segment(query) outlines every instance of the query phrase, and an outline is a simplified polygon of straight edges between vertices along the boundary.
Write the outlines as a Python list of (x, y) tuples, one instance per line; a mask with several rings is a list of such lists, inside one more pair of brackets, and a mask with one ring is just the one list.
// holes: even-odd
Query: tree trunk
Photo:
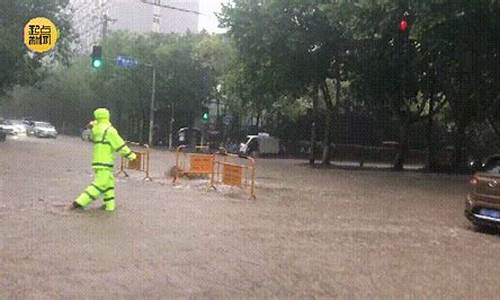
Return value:
[(432, 94), (431, 94), (429, 102), (429, 110), (427, 126), (426, 130), (427, 144), (427, 169), (430, 171), (435, 171), (437, 168), (437, 163), (435, 159), (436, 153), (434, 142), (433, 130), (434, 124), (433, 120), (434, 116), (434, 98)]
[(454, 164), (453, 166), (455, 171), (458, 172), (462, 171), (464, 165), (465, 157), (464, 153), (465, 139), (466, 138), (465, 131), (466, 127), (465, 122), (462, 121), (464, 120), (460, 120), (457, 124), (457, 129), (455, 139), (455, 157)]
[[(336, 72), (336, 76), (335, 89), (336, 87), (335, 95), (336, 103), (335, 101), (334, 111), (334, 115), (331, 117), (337, 117), (338, 119), (339, 113), (339, 107), (341, 99), (340, 100), (341, 94), (341, 80), (339, 68), (337, 68)], [(330, 159), (334, 159), (334, 151), (330, 150), (331, 151), (330, 155)]]
[(433, 120), (433, 114), (429, 114), (428, 118), (427, 129), (426, 127), (427, 135), (426, 133), (427, 139), (427, 169), (430, 171), (435, 171), (437, 168), (437, 163), (435, 158), (436, 154), (436, 151), (434, 143), (433, 128), (434, 127)]
[(242, 109), (239, 109), (238, 114), (237, 132), (237, 138), (238, 140), (242, 138), (241, 135), (242, 131), (242, 127), (243, 117)]
[(325, 128), (323, 141), (322, 162), (320, 162), (324, 165), (329, 165), (330, 163), (330, 131), (332, 120), (332, 112), (329, 110), (326, 111), (325, 124)]
[(116, 107), (116, 114), (115, 120), (116, 118), (117, 127), (120, 129), (118, 130), (123, 130), (122, 125), (123, 125), (122, 118), (122, 108), (120, 103), (118, 103)]
[(147, 139), (147, 132), (149, 123), (147, 119), (145, 110), (143, 109), (141, 114), (140, 117), (140, 137), (139, 142), (141, 143), (145, 143)]
[(316, 127), (318, 115), (317, 111), (318, 109), (318, 96), (319, 88), (317, 84), (314, 84), (313, 88), (312, 97), (313, 106), (312, 111), (312, 116), (313, 120), (311, 126), (311, 134), (310, 147), (310, 151), (309, 164), (314, 167), (315, 161), (315, 157), (316, 131)]
[(408, 137), (409, 127), (409, 122), (406, 120), (402, 121), (401, 120), (400, 131), (400, 137), (398, 153), (396, 156), (394, 163), (393, 168), (396, 171), (402, 171), (404, 168), (404, 164), (406, 161), (408, 154), (409, 147), (408, 143), (409, 135)]
[(331, 100), (330, 94), (327, 85), (325, 80), (321, 85), (322, 92), (324, 101), (326, 105), (325, 129), (323, 141), (322, 165), (330, 165), (330, 133), (332, 121), (332, 115), (334, 111), (334, 106)]
[(256, 134), (258, 134), (260, 130), (261, 114), (261, 112), (260, 109), (257, 115), (256, 124)]

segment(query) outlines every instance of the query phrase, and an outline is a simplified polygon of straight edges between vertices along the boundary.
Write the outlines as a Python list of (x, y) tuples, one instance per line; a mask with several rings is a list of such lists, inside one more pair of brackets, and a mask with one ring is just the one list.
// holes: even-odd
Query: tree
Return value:
[[(456, 170), (464, 167), (465, 153), (466, 130), (473, 121), (486, 118), (493, 124), (497, 124), (498, 117), (497, 110), (500, 92), (499, 83), (498, 47), (499, 41), (498, 31), (500, 27), (500, 1), (480, 0), (472, 2), (463, 0), (455, 1), (449, 1), (429, 4), (429, 13), (425, 16), (426, 25), (421, 31), (422, 39), (427, 51), (427, 55), (432, 57), (433, 64), (436, 71), (436, 78), (447, 99), (452, 117), (455, 133), (455, 157), (454, 166)], [(487, 112), (485, 116), (482, 112)]]
[[(254, 97), (253, 101), (258, 110), (270, 106), (282, 95), (303, 95), (311, 92), (313, 100), (320, 93), (327, 109), (325, 131), (323, 139), (323, 163), (328, 165), (330, 158), (330, 134), (331, 118), (336, 105), (331, 96), (326, 80), (331, 77), (340, 83), (342, 71), (342, 58), (344, 47), (342, 43), (345, 39), (341, 34), (340, 23), (331, 18), (331, 1), (322, 0), (308, 1), (285, 1), (281, 0), (257, 1), (237, 0), (224, 7), (220, 18), (222, 26), (229, 28), (228, 34), (232, 37), (235, 42), (238, 53), (238, 59), (244, 67), (239, 69), (248, 72), (246, 76), (251, 82), (250, 89)], [(313, 101), (314, 110), (317, 111), (317, 102)], [(334, 94), (338, 97), (338, 91)]]
[[(418, 68), (419, 52), (417, 47), (418, 43), (407, 34), (414, 22), (414, 14), (407, 5), (399, 2), (379, 1), (363, 1), (355, 11), (357, 23), (353, 28), (355, 35), (360, 41), (352, 56), (354, 70), (356, 75), (353, 84), (359, 97), (366, 99), (372, 110), (389, 110), (391, 114), (399, 123), (399, 150), (394, 162), (394, 170), (402, 170), (407, 157), (409, 148), (409, 129), (412, 124), (420, 120), (421, 115), (425, 110), (427, 99), (419, 95), (419, 88), (418, 84), (420, 73)], [(399, 26), (404, 17), (409, 27), (402, 31)]]
[[(157, 69), (156, 104), (155, 123), (158, 127), (156, 141), (166, 136), (164, 132), (170, 129), (171, 108), (175, 105), (176, 122), (180, 127), (193, 126), (204, 103), (218, 84), (217, 74), (222, 73), (224, 66), (220, 61), (219, 53), (227, 50), (221, 46), (219, 37), (205, 34), (200, 35), (152, 34), (147, 35), (124, 32), (114, 32), (100, 43), (103, 47), (104, 65), (98, 70), (91, 68), (89, 56), (84, 56), (74, 59), (70, 66), (56, 65), (51, 67), (46, 77), (32, 87), (18, 87), (8, 96), (12, 100), (3, 107), (14, 115), (29, 116), (53, 122), (56, 126), (70, 128), (74, 134), (92, 118), (91, 113), (96, 107), (105, 106), (111, 108), (113, 121), (128, 140), (145, 142), (149, 128), (149, 121), (152, 75), (151, 63)], [(119, 55), (131, 57), (140, 62), (135, 68), (123, 68), (115, 64), (115, 58)], [(217, 71), (213, 76), (215, 80), (205, 81), (208, 69)]]
[[(69, 0), (5, 0), (0, 2), (0, 34), (2, 37), (2, 42), (0, 45), (0, 68), (2, 71), (0, 74), (0, 94), (5, 93), (8, 88), (15, 84), (21, 84), (26, 83), (31, 84), (42, 78), (43, 70), (40, 70), (44, 59), (55, 60), (67, 64), (71, 55), (69, 44), (72, 38), (72, 33), (70, 23), (70, 17), (66, 8), (68, 4)], [(23, 34), (24, 26), (30, 18), (44, 16), (52, 20), (58, 27), (60, 31), (60, 37), (57, 47), (49, 54), (38, 54), (30, 53), (20, 38)]]

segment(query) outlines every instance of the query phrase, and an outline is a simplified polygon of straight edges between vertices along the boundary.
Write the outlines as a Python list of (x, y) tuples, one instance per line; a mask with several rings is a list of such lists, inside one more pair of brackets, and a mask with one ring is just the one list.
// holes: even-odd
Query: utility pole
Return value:
[(166, 4), (164, 4), (160, 1), (162, 0), (139, 0), (142, 2), (149, 5), (153, 5), (159, 7), (169, 9), (183, 12), (196, 14), (199, 15), (204, 15), (200, 12), (195, 10), (178, 7), (173, 6)]
[(163, 4), (161, 0), (140, 0), (142, 3), (154, 6), (153, 12), (152, 27), (152, 32), (154, 32), (159, 33), (161, 28), (160, 29), (161, 15), (160, 8), (163, 8), (182, 12), (195, 14), (199, 15), (203, 14), (195, 10), (178, 7), (172, 6), (167, 4)]
[(160, 22), (161, 18), (160, 9), (160, 0), (155, 0), (153, 6), (154, 4), (153, 11), (152, 32), (159, 33), (160, 31)]
[(173, 132), (174, 114), (174, 103), (172, 103), (171, 106), (171, 115), (170, 122), (169, 133), (169, 137), (168, 148), (171, 149), (172, 149), (173, 136)]
[[(161, 30), (160, 26), (161, 18), (160, 8), (163, 8), (201, 15), (201, 13), (197, 11), (188, 9), (181, 8), (162, 3), (162, 0), (139, 0), (143, 3), (154, 6), (153, 14), (152, 27), (152, 32), (160, 32)], [(153, 73), (152, 94), (151, 98), (150, 121), (149, 140), (149, 145), (152, 146), (153, 137), (154, 115), (155, 90), (156, 78), (156, 70), (154, 66), (150, 65), (153, 69)], [(172, 107), (172, 115), (170, 127), (172, 130), (173, 124), (173, 105)], [(169, 138), (169, 148), (172, 144), (172, 131)]]
[(219, 96), (217, 93), (216, 102), (216, 130), (218, 131), (220, 130), (219, 125), (220, 121), (219, 123), (220, 115), (220, 101)]
[(220, 140), (221, 134), (222, 129), (221, 129), (220, 110), (220, 100), (222, 88), (221, 84), (218, 84), (216, 87), (216, 122), (215, 122), (217, 134), (217, 139)]
[(118, 20), (116, 19), (111, 18), (106, 14), (103, 15), (103, 20), (102, 25), (103, 23), (102, 32), (102, 39), (105, 40), (107, 36), (108, 29), (109, 27), (108, 22), (115, 22)]
[[(128, 68), (132, 68), (138, 65), (144, 66), (152, 69), (152, 80), (151, 87), (152, 85), (151, 98), (150, 106), (149, 127), (148, 144), (152, 147), (153, 141), (154, 118), (155, 112), (155, 105), (156, 83), (156, 68), (153, 63), (147, 64), (143, 63), (139, 63), (136, 59), (130, 57), (122, 56), (118, 56), (116, 59), (116, 65), (121, 67)], [(141, 131), (141, 140), (142, 138), (142, 129)]]
[(155, 102), (156, 76), (156, 69), (154, 65), (151, 65), (153, 71), (152, 80), (152, 90), (151, 97), (150, 110), (149, 131), (148, 143), (151, 147), (153, 144), (153, 137), (154, 117)]

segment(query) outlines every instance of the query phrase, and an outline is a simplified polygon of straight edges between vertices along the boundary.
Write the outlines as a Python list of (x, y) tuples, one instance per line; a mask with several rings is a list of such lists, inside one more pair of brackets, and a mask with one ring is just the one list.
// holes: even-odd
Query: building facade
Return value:
[(173, 1), (163, 0), (145, 0), (148, 4), (140, 0), (71, 0), (70, 5), (73, 15), (73, 27), (79, 38), (75, 45), (77, 51), (81, 53), (87, 53), (91, 51), (91, 47), (96, 44), (109, 32), (117, 30), (123, 30), (141, 33), (153, 32), (168, 33), (175, 33), (198, 32), (198, 25), (199, 19), (197, 14), (177, 10), (154, 5), (151, 3), (157, 3), (188, 10), (199, 11), (199, 0), (177, 0)]

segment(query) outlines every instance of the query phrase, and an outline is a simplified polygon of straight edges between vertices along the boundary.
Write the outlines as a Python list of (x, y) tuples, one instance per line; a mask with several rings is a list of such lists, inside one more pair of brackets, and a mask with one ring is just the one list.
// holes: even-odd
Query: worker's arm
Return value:
[(126, 144), (126, 143), (119, 134), (115, 128), (110, 128), (107, 133), (108, 139), (114, 151), (118, 152), (121, 156), (126, 158), (129, 160), (134, 160), (136, 159), (136, 155)]
[(90, 122), (84, 127), (90, 131), (90, 135), (89, 138), (90, 142), (94, 142), (95, 138), (94, 140), (94, 133), (93, 128), (96, 123), (96, 121), (95, 120)]
[(86, 125), (86, 128), (92, 130), (93, 126), (97, 123), (96, 122), (95, 120), (91, 121)]

